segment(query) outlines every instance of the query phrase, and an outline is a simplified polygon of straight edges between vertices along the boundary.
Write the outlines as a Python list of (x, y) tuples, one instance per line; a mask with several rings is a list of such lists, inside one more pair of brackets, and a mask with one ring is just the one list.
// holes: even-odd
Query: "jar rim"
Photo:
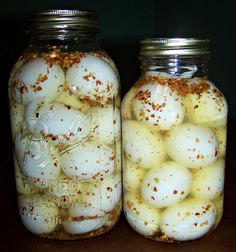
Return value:
[(139, 52), (140, 56), (152, 56), (179, 55), (201, 55), (208, 54), (210, 53), (209, 48), (210, 41), (208, 38), (204, 39), (198, 38), (186, 38), (182, 37), (170, 38), (158, 38), (154, 37), (152, 38), (145, 38), (141, 40), (140, 41), (140, 50)]
[(28, 23), (29, 23), (27, 31), (28, 34), (43, 34), (48, 32), (58, 34), (65, 34), (69, 31), (79, 31), (92, 33), (96, 33), (98, 30), (97, 21), (97, 17), (96, 12), (92, 11), (85, 10), (69, 9), (50, 9), (46, 10), (31, 12), (29, 15)]

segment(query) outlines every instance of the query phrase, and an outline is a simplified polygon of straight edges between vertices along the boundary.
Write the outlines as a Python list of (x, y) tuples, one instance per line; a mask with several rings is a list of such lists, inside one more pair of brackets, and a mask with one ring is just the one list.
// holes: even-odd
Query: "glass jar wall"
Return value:
[(154, 240), (166, 242), (177, 242), (197, 239), (210, 233), (219, 223), (223, 213), (223, 198), (226, 140), (227, 104), (223, 95), (207, 76), (209, 52), (209, 40), (176, 38), (170, 39), (152, 39), (141, 40), (140, 57), (142, 74), (138, 81), (134, 84), (125, 96), (122, 102), (123, 170), (123, 179), (124, 195), (123, 202), (125, 216), (131, 227), (139, 233)]
[(28, 32), (31, 38), (29, 47), (18, 60), (13, 68), (9, 82), (9, 96), (16, 183), (20, 217), (25, 227), (34, 234), (53, 239), (79, 239), (93, 237), (106, 232), (112, 228), (118, 219), (121, 209), (121, 140), (120, 117), (120, 84), (118, 72), (113, 61), (98, 45), (95, 40), (97, 30), (96, 17), (95, 13), (89, 11), (69, 10), (48, 10), (31, 14)]

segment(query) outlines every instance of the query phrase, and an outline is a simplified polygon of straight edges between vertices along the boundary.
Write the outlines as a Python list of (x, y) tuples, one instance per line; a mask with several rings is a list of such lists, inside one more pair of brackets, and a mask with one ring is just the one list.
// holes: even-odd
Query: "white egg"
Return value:
[(223, 159), (219, 159), (213, 164), (195, 171), (193, 174), (193, 179), (192, 183), (191, 194), (195, 197), (197, 197), (205, 199), (214, 199), (220, 196), (223, 191), (224, 185), (224, 177), (225, 163)]
[(19, 207), (19, 211), (21, 219), (25, 227), (30, 231), (35, 234), (47, 234), (53, 232), (60, 221), (59, 216), (59, 212), (57, 207), (45, 197), (37, 195), (33, 195), (31, 196), (22, 196), (18, 198)]
[(128, 158), (139, 166), (143, 168), (148, 169), (154, 165), (158, 165), (164, 160), (166, 155), (165, 151), (162, 137), (159, 132), (153, 132), (147, 127), (141, 123), (133, 120), (123, 120), (122, 130), (123, 148), (127, 158)]
[(91, 139), (98, 141), (98, 142), (110, 145), (117, 141), (121, 140), (121, 124), (120, 111), (121, 110), (116, 107), (112, 107), (114, 106), (110, 104), (100, 107), (97, 106), (91, 109), (90, 111), (92, 118), (91, 135)]
[(35, 184), (40, 187), (45, 187), (49, 185), (52, 181), (58, 178), (61, 170), (57, 155), (55, 150), (52, 146), (45, 142), (41, 140), (36, 139), (30, 135), (25, 136), (18, 132), (15, 139), (15, 150), (16, 154), (22, 173), (26, 176), (32, 179)]
[(14, 159), (15, 177), (16, 187), (17, 193), (27, 195), (27, 194), (31, 194), (35, 192), (36, 192), (36, 188), (31, 185), (27, 179), (28, 178), (24, 176), (20, 170), (20, 168), (17, 160), (15, 156), (16, 155), (13, 155)]
[(52, 65), (46, 62), (46, 60), (42, 58), (36, 58), (29, 61), (19, 68), (16, 72), (10, 84), (12, 87), (12, 96), (18, 103), (22, 103), (26, 105), (31, 101), (39, 97), (44, 97), (46, 102), (51, 102), (59, 95), (63, 88), (65, 81), (65, 76), (62, 68), (58, 65)]
[(107, 213), (113, 210), (116, 206), (116, 205), (120, 203), (121, 199), (122, 188), (121, 182), (121, 178), (120, 174), (114, 174), (107, 177), (102, 180), (103, 181), (98, 181), (93, 183), (89, 183), (88, 188), (84, 188), (85, 195), (83, 199), (83, 206), (87, 208), (88, 207), (92, 207), (100, 211)]
[(69, 178), (62, 173), (59, 178), (60, 179), (56, 180), (52, 183), (50, 185), (45, 192), (56, 205), (61, 207), (63, 208), (67, 208), (73, 205), (76, 201), (80, 200), (83, 196), (83, 186), (78, 180), (74, 180)]
[[(225, 126), (227, 118), (228, 108), (227, 103), (224, 97), (220, 91), (209, 81), (204, 82), (209, 85), (209, 89), (200, 93), (192, 93), (188, 94), (185, 101), (187, 110), (187, 114), (191, 121), (195, 123), (200, 123), (206, 125), (210, 127), (214, 127)], [(192, 84), (199, 84), (197, 80), (191, 80)]]
[(68, 177), (73, 178), (77, 178), (82, 181), (94, 181), (99, 179), (104, 178), (110, 174), (114, 171), (114, 160), (115, 156), (113, 150), (109, 146), (91, 141), (87, 141), (89, 142), (80, 143), (74, 146), (70, 150), (66, 150), (61, 156), (61, 162), (62, 168), (64, 172)]
[(218, 128), (214, 128), (213, 130), (215, 134), (216, 138), (218, 142), (219, 150), (219, 155), (218, 153), (219, 158), (224, 158), (226, 153), (227, 134), (227, 132), (226, 127), (220, 127)]
[(148, 171), (143, 180), (140, 188), (140, 192), (142, 197), (146, 203), (157, 208), (167, 207), (171, 205), (179, 202), (185, 198), (189, 194), (191, 187), (192, 177), (190, 171), (186, 168), (181, 165), (176, 163), (172, 161), (168, 161), (161, 164), (160, 167), (153, 168)]
[(165, 209), (162, 213), (160, 219), (160, 227), (162, 232), (166, 235), (172, 239), (179, 241), (184, 241), (196, 239), (208, 233), (214, 225), (216, 216), (216, 209), (215, 205), (211, 201), (202, 199), (195, 198), (191, 198)]
[(67, 233), (75, 235), (78, 234), (83, 234), (85, 233), (94, 231), (102, 227), (105, 223), (105, 218), (103, 217), (95, 217), (97, 218), (92, 217), (91, 219), (82, 219), (82, 220), (78, 218), (78, 220), (67, 221), (63, 221), (62, 223), (64, 228)]
[(212, 130), (205, 126), (196, 125), (189, 123), (185, 123), (175, 127), (170, 131), (166, 134), (165, 143), (167, 152), (171, 158), (172, 158), (178, 163), (180, 163), (189, 168), (197, 168), (209, 166), (215, 162), (218, 156), (218, 144), (214, 134)]
[(131, 193), (125, 193), (124, 196), (124, 213), (128, 222), (133, 229), (139, 233), (145, 236), (151, 236), (155, 234), (159, 229), (160, 215), (160, 211), (151, 206), (147, 205), (138, 195)]
[(125, 158), (123, 162), (123, 184), (124, 188), (126, 191), (133, 192), (138, 191), (144, 176), (145, 172), (145, 170), (139, 167), (135, 164), (130, 161), (126, 158)]
[(122, 118), (125, 119), (132, 119), (132, 115), (131, 106), (132, 100), (135, 96), (137, 92), (138, 88), (134, 86), (125, 94), (125, 95), (123, 99), (122, 98), (121, 109)]
[(108, 101), (112, 101), (113, 98), (117, 95), (119, 88), (119, 80), (117, 74), (109, 64), (101, 58), (90, 55), (81, 58), (80, 63), (75, 63), (67, 70), (66, 77), (66, 82), (72, 92), (76, 94), (81, 100), (86, 100), (100, 103), (104, 104)]
[[(54, 103), (42, 104), (38, 106), (38, 108), (34, 101), (31, 105), (31, 103), (27, 106), (25, 116), (27, 125), (29, 129), (36, 137), (45, 139), (56, 145), (60, 143), (72, 144), (75, 141), (83, 141), (88, 135), (90, 131), (90, 116), (69, 105), (61, 103)], [(37, 109), (33, 110), (35, 105)]]
[(11, 125), (12, 139), (14, 139), (16, 134), (16, 133), (20, 131), (22, 127), (24, 119), (24, 105), (18, 103), (13, 100), (10, 100), (10, 111)]
[(63, 90), (59, 96), (55, 99), (55, 103), (62, 103), (68, 105), (77, 109), (82, 112), (86, 112), (90, 107), (89, 105), (83, 102), (74, 94), (69, 90)]
[(144, 85), (139, 89), (137, 93), (133, 99), (132, 104), (134, 115), (136, 116), (137, 120), (145, 122), (146, 124), (155, 128), (159, 130), (168, 130), (172, 127), (181, 123), (182, 123), (185, 113), (185, 109), (184, 105), (183, 98), (176, 93), (176, 92), (172, 90), (167, 86), (161, 85), (154, 83), (150, 83), (145, 85)]

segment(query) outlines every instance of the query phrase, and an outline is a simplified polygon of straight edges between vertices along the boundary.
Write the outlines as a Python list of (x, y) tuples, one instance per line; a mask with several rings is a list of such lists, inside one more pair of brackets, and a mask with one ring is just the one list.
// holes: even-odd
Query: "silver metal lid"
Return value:
[(140, 41), (140, 50), (139, 54), (142, 56), (156, 56), (187, 55), (203, 55), (208, 54), (210, 53), (209, 48), (209, 42), (211, 42), (207, 39), (189, 38), (147, 38)]
[(87, 31), (94, 32), (98, 31), (96, 13), (92, 11), (73, 10), (55, 9), (46, 10), (37, 12), (34, 12), (29, 15), (29, 19), (28, 34), (36, 33), (53, 32), (65, 33), (69, 31)]

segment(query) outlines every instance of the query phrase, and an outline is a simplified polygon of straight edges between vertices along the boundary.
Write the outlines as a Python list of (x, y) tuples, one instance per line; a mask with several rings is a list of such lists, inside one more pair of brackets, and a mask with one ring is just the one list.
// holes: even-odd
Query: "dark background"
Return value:
[(181, 0), (175, 1), (155, 0), (121, 0), (117, 1), (107, 0), (102, 0), (98, 1), (92, 0), (42, 0), (38, 1), (26, 0), (7, 0), (0, 3), (0, 25), (1, 29), (0, 42), (0, 81), (1, 87), (0, 98), (1, 104), (0, 109), (1, 117), (0, 121), (1, 131), (1, 151), (2, 161), (1, 165), (0, 188), (5, 197), (12, 197), (11, 204), (7, 206), (9, 212), (16, 211), (14, 179), (11, 152), (11, 140), (9, 119), (7, 90), (9, 73), (14, 63), (28, 45), (29, 39), (25, 34), (27, 19), (28, 14), (32, 11), (53, 8), (71, 8), (93, 10), (97, 12), (98, 16), (98, 22), (101, 32), (97, 35), (101, 45), (112, 57), (116, 63), (120, 73), (122, 84), (123, 95), (128, 89), (139, 78), (138, 45), (138, 41), (143, 38), (152, 36), (161, 37), (208, 37), (211, 41), (211, 49), (212, 53), (210, 65), (210, 78), (223, 93), (228, 101), (229, 107), (229, 116), (236, 119), (236, 102), (234, 102), (236, 91), (235, 75), (236, 71), (234, 70), (236, 66), (235, 60), (236, 56), (235, 50), (236, 40), (236, 24), (235, 9), (232, 1), (194, 0), (185, 1)]
[(42, 0), (38, 1), (26, 0), (8, 0), (0, 3), (1, 32), (0, 49), (1, 64), (0, 67), (0, 74), (1, 86), (4, 91), (1, 92), (1, 101), (4, 100), (4, 111), (8, 110), (6, 106), (7, 96), (7, 81), (11, 67), (23, 51), (28, 45), (28, 38), (25, 34), (27, 15), (32, 11), (53, 8), (71, 8), (93, 10), (97, 12), (100, 31), (97, 37), (100, 44), (112, 57), (117, 65), (121, 76), (122, 84), (122, 93), (124, 94), (128, 89), (137, 79), (139, 75), (138, 48), (138, 43), (140, 39), (151, 36), (162, 37), (194, 37), (209, 38), (211, 41), (210, 79), (214, 82), (225, 95), (229, 105), (229, 116), (236, 119), (236, 104), (234, 101), (234, 95), (236, 92), (235, 73), (234, 69), (236, 66), (235, 59), (236, 55), (235, 51), (236, 39), (236, 24), (235, 9), (232, 1), (226, 0), (221, 1), (209, 0), (180, 0), (176, 1), (154, 0), (121, 0), (117, 1), (107, 0)]

